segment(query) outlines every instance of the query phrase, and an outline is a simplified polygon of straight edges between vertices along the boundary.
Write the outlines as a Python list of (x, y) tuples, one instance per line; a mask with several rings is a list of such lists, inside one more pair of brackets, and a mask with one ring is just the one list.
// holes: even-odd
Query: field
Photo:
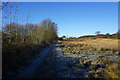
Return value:
[[(118, 68), (120, 62), (119, 59), (119, 52), (118, 43), (118, 39), (112, 39), (96, 38), (81, 38), (79, 39), (70, 39), (62, 40), (60, 41), (59, 39), (58, 43), (60, 47), (60, 48), (68, 57), (72, 57), (72, 60), (67, 63), (71, 68), (75, 69), (75, 74), (79, 76), (82, 74), (85, 74), (85, 77), (88, 78), (107, 78), (111, 79), (115, 78), (119, 78), (119, 76), (118, 76), (120, 72)], [(80, 71), (84, 70), (83, 71), (83, 72)]]
[(101, 78), (109, 80), (116, 78), (116, 79), (120, 79), (120, 72), (119, 68), (120, 64), (120, 57), (119, 59), (120, 51), (120, 29), (117, 28), (118, 21), (117, 17), (118, 9), (118, 3), (88, 2), (85, 3), (81, 2), (78, 3), (74, 2), (73, 3), (69, 2), (65, 2), (56, 3), (52, 2), (48, 3), (37, 2), (29, 3), (29, 1), (25, 3), (13, 2), (4, 2), (0, 3), (1, 5), (0, 10), (3, 15), (1, 16), (0, 41), (0, 45), (1, 43), (0, 49), (2, 53), (2, 79), (19, 80), (17, 79), (23, 80), (28, 78), (32, 78), (33, 80), (37, 78), (41, 80), (41, 78), (53, 78), (57, 80), (59, 78), (63, 78), (63, 80), (69, 78)]

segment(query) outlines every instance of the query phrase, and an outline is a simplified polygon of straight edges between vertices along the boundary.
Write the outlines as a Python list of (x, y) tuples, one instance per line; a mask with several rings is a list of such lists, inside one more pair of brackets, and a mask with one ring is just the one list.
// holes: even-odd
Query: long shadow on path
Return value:
[(37, 67), (33, 76), (33, 78), (75, 78), (77, 77), (73, 74), (73, 70), (68, 67), (67, 68), (66, 61), (68, 58), (67, 58), (62, 54), (62, 50), (61, 52), (56, 44), (51, 50), (52, 51), (48, 51), (50, 52), (46, 55), (46, 57), (42, 63)]
[(39, 64), (35, 71), (34, 76), (33, 74), (33, 78), (51, 78), (55, 77), (56, 69), (55, 62), (56, 64), (55, 60), (56, 62), (55, 57), (55, 52), (56, 54), (55, 49), (55, 48), (54, 46), (50, 52), (49, 50), (49, 52), (46, 56), (44, 60), (41, 64)]

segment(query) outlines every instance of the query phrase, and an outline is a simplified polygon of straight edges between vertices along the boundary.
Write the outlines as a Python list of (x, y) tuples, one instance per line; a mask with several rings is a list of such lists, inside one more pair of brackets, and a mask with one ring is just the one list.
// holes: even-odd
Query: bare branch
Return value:
[(2, 10), (7, 6), (8, 2), (7, 3), (3, 3), (1, 7), (0, 5), (0, 10)]

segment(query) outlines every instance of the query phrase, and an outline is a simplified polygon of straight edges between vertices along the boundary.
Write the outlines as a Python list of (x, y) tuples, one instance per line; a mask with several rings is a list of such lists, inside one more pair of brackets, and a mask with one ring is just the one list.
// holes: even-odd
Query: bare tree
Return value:
[(3, 10), (8, 4), (8, 2), (2, 2), (2, 4), (0, 6), (0, 10)]

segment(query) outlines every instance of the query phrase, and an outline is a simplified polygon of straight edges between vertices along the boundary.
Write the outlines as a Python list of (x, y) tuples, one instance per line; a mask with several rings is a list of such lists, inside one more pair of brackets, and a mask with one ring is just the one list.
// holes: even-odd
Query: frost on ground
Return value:
[(60, 49), (58, 45), (57, 47), (57, 43), (47, 55), (44, 61), (43, 60), (43, 64), (39, 65), (37, 69), (36, 67), (36, 70), (34, 74), (33, 78), (77, 78), (76, 74), (75, 76), (74, 74), (74, 70), (71, 68), (67, 66), (66, 61), (69, 61), (67, 60), (71, 58), (66, 58), (66, 56)]
[[(80, 59), (79, 56), (73, 54), (69, 54), (69, 56), (66, 52), (65, 54), (60, 47), (57, 47), (56, 50), (58, 52), (56, 57), (56, 61), (58, 61), (56, 64), (57, 72), (58, 70), (58, 75), (55, 77), (60, 78), (85, 78), (85, 75), (88, 74), (88, 70), (86, 69), (74, 67), (74, 63)], [(77, 72), (79, 72), (79, 75), (76, 75)]]
[(22, 68), (21, 66), (21, 69), (19, 71), (20, 75), (19, 73), (18, 78), (32, 78), (32, 76), (37, 66), (42, 63), (45, 57), (49, 51), (50, 51), (54, 44), (51, 45), (43, 50), (43, 51), (39, 53), (41, 54), (38, 54), (36, 58), (32, 60), (31, 64), (29, 66)]
[[(99, 62), (101, 62), (101, 57), (103, 58), (105, 58), (105, 56), (103, 57), (102, 54), (103, 56), (102, 52), (96, 52), (96, 54), (92, 54), (92, 52), (89, 52), (86, 56), (86, 53), (85, 52), (81, 52), (78, 54), (68, 53), (67, 54), (64, 50), (59, 44), (54, 45), (53, 43), (52, 45), (48, 47), (39, 54), (38, 57), (33, 60), (31, 65), (30, 65), (22, 70), (22, 67), (20, 73), (18, 76), (18, 78), (84, 78), (93, 77), (93, 73), (97, 74), (101, 74), (99, 73), (104, 70), (104, 65), (103, 65)], [(110, 58), (111, 60), (115, 60), (119, 58), (115, 57), (117, 56)], [(94, 72), (90, 69), (94, 69), (95, 70)], [(111, 56), (106, 56), (109, 57)], [(101, 77), (103, 77), (102, 75)]]
[(90, 45), (82, 44), (70, 44), (70, 42), (68, 41), (64, 42), (59, 42), (60, 49), (58, 49), (62, 51), (66, 58), (68, 58), (66, 62), (67, 65), (74, 70), (74, 74), (78, 76), (79, 78), (83, 77), (81, 78), (111, 78), (109, 77), (114, 78), (118, 78), (118, 72), (119, 74), (118, 65), (120, 59), (117, 51), (116, 49), (116, 52), (113, 48), (113, 50), (105, 48), (97, 49)]
[[(36, 68), (33, 78), (85, 78), (85, 75), (88, 74), (88, 69), (81, 68), (77, 68), (77, 69), (76, 71), (76, 67), (72, 66), (74, 65), (68, 65), (70, 64), (68, 63), (73, 64), (79, 59), (73, 56), (69, 56), (65, 53), (63, 52), (59, 45), (56, 44), (52, 49), (47, 55), (44, 61), (43, 60), (43, 64), (40, 65)], [(77, 72), (78, 74), (78, 71), (80, 75), (76, 75)]]

